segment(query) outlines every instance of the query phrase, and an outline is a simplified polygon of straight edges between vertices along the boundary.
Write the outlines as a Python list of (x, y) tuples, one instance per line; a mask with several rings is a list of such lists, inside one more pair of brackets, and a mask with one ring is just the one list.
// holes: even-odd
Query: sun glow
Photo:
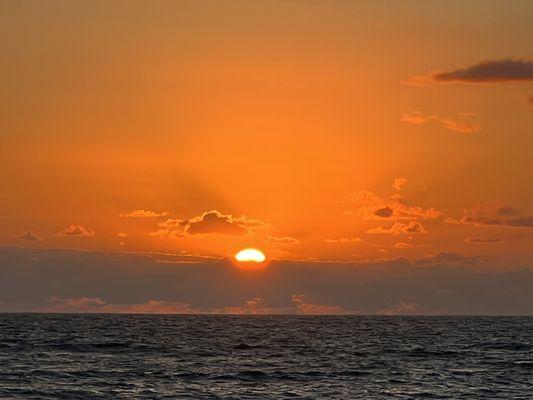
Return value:
[(252, 248), (248, 248), (240, 251), (235, 255), (235, 259), (239, 262), (247, 262), (260, 263), (264, 262), (266, 258), (265, 256), (260, 250)]

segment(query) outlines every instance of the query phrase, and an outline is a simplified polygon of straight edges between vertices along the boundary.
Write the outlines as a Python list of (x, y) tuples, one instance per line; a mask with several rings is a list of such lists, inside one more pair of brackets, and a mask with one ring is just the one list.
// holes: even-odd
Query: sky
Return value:
[[(416, 314), (533, 314), (533, 188), (531, 184), (533, 133), (533, 3), (525, 1), (455, 1), (352, 2), (336, 0), (47, 1), (6, 1), (0, 3), (0, 34), (3, 39), (0, 76), (0, 311), (107, 312)], [(233, 265), (233, 254), (250, 246), (265, 252), (267, 264), (262, 270), (246, 271)]]

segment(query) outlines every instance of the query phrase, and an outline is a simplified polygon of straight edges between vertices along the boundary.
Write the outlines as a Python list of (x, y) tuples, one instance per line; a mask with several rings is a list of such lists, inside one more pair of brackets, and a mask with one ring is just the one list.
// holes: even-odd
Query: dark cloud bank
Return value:
[[(179, 304), (182, 309), (204, 312), (260, 304), (268, 311), (332, 310), (340, 313), (367, 314), (485, 314), (490, 315), (533, 314), (533, 270), (525, 269), (511, 272), (493, 273), (482, 272), (483, 257), (466, 257), (453, 253), (442, 253), (415, 261), (403, 259), (367, 263), (289, 262), (273, 262), (262, 271), (249, 272), (234, 267), (230, 261), (197, 257), (149, 254), (105, 253), (63, 250), (36, 250), (0, 247), (0, 311), (50, 311), (50, 304), (58, 305), (59, 299), (69, 299), (69, 304), (85, 304), (81, 311), (91, 311), (86, 306), (107, 304), (102, 310), (113, 310), (112, 304), (122, 305), (122, 310), (136, 304)], [(71, 307), (65, 311), (78, 311)]]

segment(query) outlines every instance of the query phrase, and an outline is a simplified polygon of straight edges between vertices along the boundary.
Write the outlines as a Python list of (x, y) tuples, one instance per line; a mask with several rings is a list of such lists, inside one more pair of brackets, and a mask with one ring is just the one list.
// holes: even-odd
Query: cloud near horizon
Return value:
[[(379, 314), (385, 311), (424, 314), (531, 314), (533, 310), (533, 269), (491, 273), (495, 260), (482, 255), (465, 255), (449, 252), (440, 252), (418, 259), (401, 258), (360, 262), (327, 262), (273, 261), (264, 269), (252, 273), (235, 267), (230, 260), (165, 254), (112, 253), (70, 250), (40, 250), (12, 247), (0, 249), (0, 265), (2, 276), (0, 283), (0, 311), (156, 313), (265, 313), (310, 314)], [(410, 309), (401, 303), (416, 304), (416, 310)], [(481, 266), (488, 267), (479, 272)]]
[(41, 237), (31, 231), (28, 231), (22, 234), (12, 237), (15, 239), (29, 241), (41, 241), (42, 239)]
[(81, 225), (75, 224), (71, 224), (61, 231), (57, 233), (57, 236), (74, 237), (79, 236), (77, 237), (92, 236), (94, 235), (94, 231), (92, 229), (88, 229)]

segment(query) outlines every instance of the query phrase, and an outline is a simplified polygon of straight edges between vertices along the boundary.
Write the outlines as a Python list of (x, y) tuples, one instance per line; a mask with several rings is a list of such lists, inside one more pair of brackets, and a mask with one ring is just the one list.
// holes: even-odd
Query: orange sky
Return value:
[(290, 260), (369, 261), (402, 257), (414, 260), (444, 252), (491, 259), (498, 270), (532, 266), (533, 188), (531, 184), (533, 133), (533, 83), (532, 2), (476, 1), (467, 2), (219, 1), (138, 2), (3, 1), (0, 7), (0, 35), (4, 38), (0, 68), (0, 245), (11, 246), (139, 252), (152, 251), (224, 257), (250, 245), (262, 249), (269, 258)]

